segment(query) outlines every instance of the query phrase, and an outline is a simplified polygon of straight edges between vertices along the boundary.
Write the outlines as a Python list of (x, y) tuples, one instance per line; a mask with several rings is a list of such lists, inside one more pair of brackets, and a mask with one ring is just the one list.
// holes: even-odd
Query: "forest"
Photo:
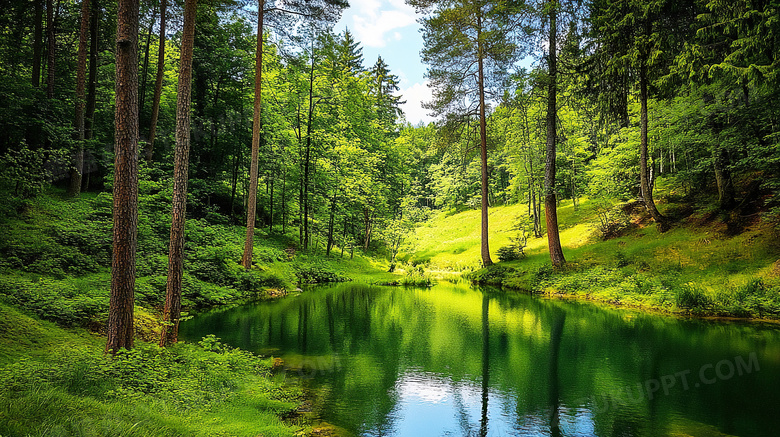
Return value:
[[(350, 6), (346, 0), (117, 0), (7, 0), (0, 15), (0, 339), (0, 435), (417, 435), (390, 419), (403, 404), (384, 405), (384, 393), (400, 388), (403, 377), (382, 376), (364, 360), (401, 363), (397, 356), (368, 348), (359, 367), (346, 352), (365, 341), (353, 327), (402, 349), (418, 338), (394, 333), (405, 325), (434, 330), (423, 325), (400, 298), (354, 294), (351, 301), (328, 288), (348, 283), (392, 288), (420, 306), (463, 310), (474, 329), (451, 343), (482, 342), (482, 349), (451, 380), (474, 378), (482, 400), (482, 418), (453, 434), (489, 435), (491, 389), (510, 400), (513, 388), (488, 386), (493, 361), (538, 353), (556, 359), (548, 389), (555, 408), (534, 397), (539, 409), (564, 410), (557, 364), (577, 316), (596, 338), (595, 319), (616, 326), (633, 317), (753, 320), (763, 336), (773, 339), (780, 316), (780, 87), (780, 3), (776, 0), (404, 0), (414, 10), (424, 45), (419, 55), (432, 97), (422, 105), (435, 122), (412, 122), (404, 112), (403, 77), (381, 56), (369, 60), (355, 32), (333, 28)], [(515, 340), (524, 336), (493, 320), (501, 307), (509, 321), (525, 317), (511, 300), (528, 297), (597, 302), (613, 311), (638, 311), (637, 316), (597, 315), (552, 303), (528, 303), (544, 333), (529, 331), (535, 340), (515, 354), (489, 336), (495, 331)], [(266, 308), (267, 328), (237, 315), (228, 322), (269, 339), (260, 345), (217, 327), (187, 328), (210, 316), (256, 305), (294, 308), (296, 323)], [(694, 435), (759, 435), (774, 424), (745, 418), (754, 429), (697, 414)], [(326, 383), (292, 377), (323, 357), (338, 357), (348, 369)], [(755, 368), (777, 365), (773, 343), (747, 344), (725, 352), (733, 369), (754, 369), (734, 358), (760, 349)], [(620, 434), (617, 417), (604, 413), (584, 435), (652, 435), (653, 423)], [(341, 393), (380, 409), (346, 419), (333, 393)], [(446, 373), (443, 333), (426, 344), (443, 361), (419, 366), (437, 375)], [(555, 412), (544, 431), (524, 435), (574, 435)], [(658, 373), (636, 375), (626, 366), (613, 370), (627, 381), (664, 379)], [(525, 387), (533, 382), (500, 370), (500, 383)], [(316, 357), (306, 346), (309, 336), (331, 346)], [(377, 383), (377, 392), (352, 392), (362, 377)], [(295, 340), (272, 347), (276, 333), (298, 332)], [(478, 298), (440, 289), (446, 285), (483, 294)], [(674, 344), (686, 343), (686, 328), (674, 326)], [(720, 373), (721, 357), (704, 353)], [(776, 395), (766, 394), (767, 405), (780, 405)], [(404, 352), (420, 360), (426, 355), (415, 349)], [(591, 386), (582, 395), (603, 396)], [(694, 357), (681, 366), (701, 367)]]

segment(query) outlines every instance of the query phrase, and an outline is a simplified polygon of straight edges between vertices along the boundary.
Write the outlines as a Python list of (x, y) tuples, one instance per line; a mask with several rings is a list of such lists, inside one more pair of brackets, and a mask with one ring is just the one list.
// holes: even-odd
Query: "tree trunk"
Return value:
[(490, 254), (489, 245), (489, 233), (488, 224), (489, 208), (488, 187), (489, 183), (488, 178), (487, 148), (486, 125), (485, 93), (484, 88), (483, 43), (481, 36), (481, 16), (477, 16), (478, 66), (479, 110), (479, 118), (481, 161), (481, 251), (482, 263), (485, 268), (493, 264)]
[(136, 249), (137, 243), (138, 201), (138, 82), (137, 49), (139, 0), (119, 0), (117, 18), (116, 60), (115, 153), (113, 196), (113, 230), (112, 275), (107, 332), (106, 353), (115, 353), (122, 348), (129, 349), (133, 347), (133, 323)]
[(235, 200), (237, 189), (238, 176), (240, 160), (241, 148), (236, 146), (233, 157), (232, 173), (231, 182), (231, 190), (230, 211), (231, 221), (235, 220)]
[(33, 63), (32, 68), (31, 83), (34, 88), (38, 88), (40, 84), (43, 38), (43, 0), (33, 0), (34, 10), (34, 29), (33, 52)]
[(309, 244), (309, 195), (310, 173), (311, 151), (311, 141), (313, 114), (314, 108), (313, 96), (315, 63), (313, 50), (312, 57), (310, 75), (309, 100), (309, 107), (306, 138), (306, 144), (304, 166), (303, 206), (303, 248), (307, 251)]
[(335, 221), (336, 199), (336, 192), (335, 190), (331, 199), (331, 206), (329, 219), (328, 232), (326, 254), (329, 257), (334, 244), (334, 227)]
[(85, 140), (89, 140), (93, 139), (94, 133), (93, 129), (96, 104), (97, 66), (98, 59), (99, 23), (99, 8), (97, 0), (91, 0), (90, 29), (89, 73), (87, 81), (88, 90), (87, 95), (85, 119)]
[(139, 111), (143, 111), (145, 104), (146, 87), (148, 79), (148, 69), (150, 50), (151, 39), (154, 22), (155, 22), (153, 12), (152, 14), (147, 33), (143, 66), (141, 73), (142, 83), (141, 81), (139, 96), (140, 101), (139, 106)]
[(369, 208), (365, 207), (364, 210), (364, 251), (368, 250), (370, 242), (371, 230), (371, 216)]
[(269, 235), (273, 233), (274, 215), (274, 180), (275, 180), (273, 172), (269, 176), (270, 181), (269, 194)]
[(82, 0), (80, 22), (79, 42), (77, 52), (76, 91), (74, 124), (75, 130), (76, 150), (72, 165), (68, 195), (72, 197), (78, 197), (80, 193), (81, 189), (84, 160), (85, 118), (86, 80), (87, 47), (90, 19), (90, 0)]
[(557, 216), (557, 198), (555, 189), (557, 132), (556, 120), (557, 116), (557, 14), (555, 0), (550, 0), (551, 7), (550, 18), (550, 30), (548, 64), (549, 69), (548, 102), (546, 121), (547, 126), (546, 143), (546, 155), (544, 189), (545, 212), (548, 240), (548, 246), (552, 265), (556, 267), (562, 266), (565, 262), (560, 240)]
[(166, 29), (167, 0), (161, 0), (160, 9), (160, 18), (159, 41), (156, 80), (152, 106), (150, 131), (148, 140), (145, 151), (145, 159), (147, 163), (151, 163), (153, 158), (153, 154), (160, 103), (163, 80), (164, 76)]
[(713, 164), (719, 196), (719, 204), (721, 209), (730, 209), (734, 204), (735, 192), (728, 166), (729, 162), (728, 154), (724, 149), (717, 147), (713, 152)]
[(343, 260), (344, 250), (346, 245), (347, 237), (347, 227), (348, 225), (347, 218), (345, 215), (344, 220), (344, 227), (342, 240), (340, 244), (340, 252), (341, 250), (340, 256)]
[(47, 37), (48, 41), (47, 60), (47, 99), (54, 99), (55, 66), (56, 58), (56, 34), (54, 14), (54, 7), (53, 0), (46, 0), (47, 16)]
[(640, 69), (640, 101), (641, 105), (640, 124), (640, 178), (641, 194), (646, 208), (654, 220), (659, 226), (659, 230), (663, 232), (668, 229), (665, 217), (661, 215), (657, 209), (652, 196), (652, 189), (649, 179), (650, 177), (648, 165), (648, 91), (647, 68), (645, 60), (642, 59)]
[(245, 243), (242, 264), (245, 269), (250, 269), (252, 264), (254, 232), (256, 217), (259, 148), (261, 131), (261, 113), (262, 109), (261, 100), (262, 70), (264, 2), (260, 0), (258, 6), (258, 23), (256, 56), (254, 93), (253, 130), (251, 149), (250, 174), (250, 181), (247, 205), (247, 218)]
[(282, 219), (282, 235), (286, 235), (287, 217), (286, 189), (287, 183), (286, 185), (287, 168), (285, 165), (282, 177), (282, 188), (281, 203), (282, 213), (281, 211)]
[(174, 163), (174, 181), (172, 207), (172, 222), (170, 234), (168, 273), (166, 289), (166, 299), (163, 314), (163, 327), (159, 345), (164, 347), (177, 341), (181, 310), (184, 234), (186, 218), (186, 203), (188, 176), (188, 164), (190, 144), (191, 81), (196, 9), (198, 0), (186, 0), (185, 4), (177, 97), (176, 145)]

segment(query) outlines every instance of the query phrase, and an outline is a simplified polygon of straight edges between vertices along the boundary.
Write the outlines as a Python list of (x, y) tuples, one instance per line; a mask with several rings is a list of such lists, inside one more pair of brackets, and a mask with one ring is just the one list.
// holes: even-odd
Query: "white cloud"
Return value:
[[(386, 35), (394, 30), (406, 27), (416, 23), (415, 10), (402, 1), (394, 0), (389, 1), (371, 0), (359, 0), (351, 2), (355, 10), (353, 18), (354, 30), (357, 40), (361, 41), (367, 47), (384, 47), (389, 39)], [(399, 40), (400, 33), (396, 32), (391, 34), (394, 39)]]
[(428, 85), (428, 81), (421, 83), (416, 83), (409, 87), (401, 90), (402, 98), (407, 102), (401, 106), (406, 116), (406, 120), (416, 126), (421, 121), (426, 124), (434, 120), (428, 113), (427, 109), (422, 108), (422, 102), (426, 102), (432, 100), (432, 92)]

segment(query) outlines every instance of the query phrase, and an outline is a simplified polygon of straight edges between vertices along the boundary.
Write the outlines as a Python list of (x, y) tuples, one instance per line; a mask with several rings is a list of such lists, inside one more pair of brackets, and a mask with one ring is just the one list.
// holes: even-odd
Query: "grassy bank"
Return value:
[[(295, 413), (303, 398), (295, 382), (277, 381), (272, 374), (272, 361), (230, 348), (211, 337), (198, 344), (180, 344), (162, 350), (153, 343), (159, 333), (159, 313), (165, 294), (170, 203), (163, 192), (155, 192), (142, 180), (140, 201), (135, 320), (137, 345), (133, 351), (111, 358), (103, 355), (104, 339), (101, 335), (107, 315), (110, 285), (111, 197), (105, 193), (84, 193), (79, 200), (69, 199), (56, 190), (25, 203), (12, 205), (0, 214), (0, 426), (0, 436), (164, 436), (168, 435), (287, 436), (308, 434), (312, 429)], [(287, 235), (262, 229), (256, 233), (253, 269), (246, 271), (240, 265), (245, 230), (217, 213), (187, 220), (183, 304), (188, 312), (269, 297), (305, 284), (349, 280), (368, 282), (395, 280), (397, 276), (385, 273), (386, 264), (356, 252), (353, 258), (337, 249), (329, 258), (320, 252), (301, 253), (293, 228)]]
[[(529, 238), (522, 259), (497, 263), (486, 269), (479, 269), (479, 211), (468, 211), (455, 214), (442, 213), (420, 228), (403, 257), (408, 263), (423, 264), (433, 271), (462, 271), (467, 279), (477, 283), (496, 285), (527, 292), (574, 296), (617, 304), (658, 309), (663, 311), (704, 315), (767, 318), (780, 318), (780, 249), (775, 228), (756, 214), (746, 217), (722, 214), (709, 210), (697, 210), (683, 204), (661, 203), (661, 207), (676, 220), (670, 231), (661, 234), (641, 208), (618, 204), (612, 208), (584, 199), (576, 210), (570, 202), (559, 206), (559, 219), (562, 243), (568, 263), (563, 269), (553, 270), (550, 265), (546, 237)], [(510, 243), (516, 232), (513, 228), (527, 210), (525, 205), (494, 207), (490, 210), (491, 246), (494, 261), (498, 261), (497, 251)], [(601, 221), (607, 212), (612, 226), (606, 230)]]
[(133, 351), (110, 357), (102, 355), (104, 339), (79, 328), (68, 329), (28, 316), (14, 308), (0, 303), (0, 436), (176, 436), (180, 435), (203, 436), (225, 435), (240, 436), (293, 436), (308, 429), (294, 420), (284, 421), (280, 417), (293, 416), (301, 398), (300, 390), (271, 380), (272, 362), (223, 345), (213, 338), (207, 338), (198, 344), (180, 344), (165, 350), (141, 341)]

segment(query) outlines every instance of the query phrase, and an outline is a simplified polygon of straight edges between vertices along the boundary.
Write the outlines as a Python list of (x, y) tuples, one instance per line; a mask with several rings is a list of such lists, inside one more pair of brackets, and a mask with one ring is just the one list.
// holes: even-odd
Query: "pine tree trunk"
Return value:
[(303, 246), (304, 250), (308, 249), (310, 240), (309, 217), (309, 196), (310, 174), (311, 150), (311, 144), (312, 128), (314, 105), (313, 99), (314, 77), (315, 63), (313, 51), (312, 52), (312, 57), (310, 73), (309, 94), (309, 110), (307, 120), (306, 145), (305, 151), (304, 170), (303, 201)]
[(650, 177), (648, 165), (648, 98), (647, 67), (645, 61), (643, 60), (640, 67), (640, 102), (641, 106), (640, 123), (640, 184), (642, 197), (646, 208), (654, 220), (659, 226), (659, 230), (663, 232), (668, 229), (665, 217), (661, 215), (657, 209), (652, 196), (652, 189), (649, 179)]
[(487, 150), (486, 119), (484, 81), (483, 50), (482, 46), (483, 42), (481, 38), (481, 17), (478, 17), (478, 29), (477, 33), (478, 47), (478, 68), (479, 108), (480, 147), (481, 167), (481, 255), (483, 268), (493, 264), (490, 254), (489, 245), (489, 229), (488, 227), (489, 207)]
[(88, 40), (90, 19), (90, 0), (82, 0), (80, 22), (79, 42), (77, 52), (76, 91), (74, 125), (75, 130), (76, 150), (72, 165), (68, 195), (72, 197), (78, 197), (81, 191), (82, 177), (84, 162), (85, 118), (86, 82), (87, 44)]
[(38, 88), (40, 84), (43, 38), (43, 0), (33, 0), (34, 10), (34, 28), (33, 51), (33, 63), (32, 68), (31, 83), (34, 88)]
[(54, 99), (54, 92), (56, 53), (56, 35), (54, 13), (54, 7), (53, 0), (46, 0), (47, 18), (47, 37), (48, 41), (47, 58), (47, 99)]
[(197, 10), (197, 0), (186, 0), (185, 4), (177, 97), (176, 147), (174, 161), (174, 181), (172, 207), (172, 222), (170, 235), (168, 271), (165, 306), (163, 312), (163, 328), (159, 345), (163, 347), (177, 342), (181, 311), (184, 235), (186, 219), (186, 204), (188, 177), (188, 166), (190, 142), (191, 82), (196, 10)]
[(550, 30), (548, 64), (549, 69), (548, 102), (546, 121), (547, 126), (544, 195), (545, 212), (548, 240), (548, 246), (552, 265), (558, 267), (566, 263), (561, 245), (557, 217), (557, 198), (555, 189), (556, 169), (557, 128), (556, 124), (557, 112), (557, 14), (554, 0), (550, 0), (552, 7), (550, 15)]
[(721, 209), (729, 209), (734, 206), (735, 192), (728, 166), (729, 162), (728, 155), (725, 150), (717, 146), (713, 152), (713, 165), (719, 197), (719, 204)]
[(152, 34), (153, 26), (155, 22), (153, 14), (152, 15), (149, 26), (147, 31), (143, 67), (141, 73), (141, 82), (139, 96), (140, 101), (139, 106), (139, 111), (143, 111), (145, 104), (146, 89), (148, 78), (148, 69), (150, 50), (151, 38)]
[(368, 250), (370, 244), (371, 228), (371, 216), (369, 208), (365, 207), (364, 210), (364, 251)]
[(336, 200), (336, 194), (335, 190), (331, 199), (331, 206), (329, 218), (328, 231), (326, 250), (326, 256), (330, 257), (329, 256), (334, 244), (334, 226), (335, 222)]
[(255, 74), (253, 125), (253, 134), (251, 148), (250, 175), (250, 181), (247, 205), (247, 218), (245, 243), (242, 264), (245, 269), (250, 269), (252, 264), (253, 246), (257, 202), (258, 170), (259, 149), (261, 130), (261, 115), (262, 107), (261, 102), (263, 35), (264, 4), (263, 0), (259, 0), (258, 9), (258, 23)]
[(157, 69), (154, 94), (153, 99), (151, 117), (151, 123), (149, 137), (145, 150), (145, 159), (147, 163), (151, 163), (153, 158), (154, 142), (155, 142), (157, 125), (159, 114), (160, 102), (164, 75), (165, 55), (167, 4), (167, 0), (161, 0), (160, 9), (160, 19), (159, 40)]
[(93, 129), (96, 104), (97, 66), (98, 58), (98, 51), (99, 31), (98, 27), (99, 21), (99, 8), (97, 0), (91, 0), (90, 29), (89, 73), (87, 81), (88, 90), (87, 95), (85, 119), (85, 140), (89, 140), (93, 139), (94, 133)]
[(115, 156), (113, 198), (113, 231), (112, 276), (107, 332), (106, 353), (115, 353), (122, 348), (129, 349), (133, 347), (133, 321), (138, 212), (138, 105), (137, 49), (139, 0), (118, 0), (116, 62)]
[(269, 235), (273, 233), (274, 217), (274, 185), (275, 179), (273, 173), (269, 177), (270, 181), (269, 194)]

